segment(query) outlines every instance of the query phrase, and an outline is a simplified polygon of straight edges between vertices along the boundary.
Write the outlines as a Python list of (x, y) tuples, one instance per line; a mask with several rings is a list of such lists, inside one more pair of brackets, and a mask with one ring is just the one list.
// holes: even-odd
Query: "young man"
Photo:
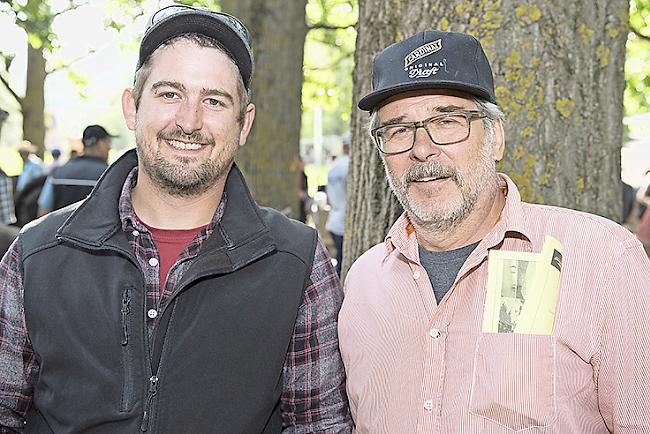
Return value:
[(346, 277), (346, 296), (339, 318), (340, 347), (347, 373), (351, 409), (358, 433), (504, 433), (516, 431), (554, 433), (650, 432), (650, 321), (650, 264), (641, 245), (629, 231), (601, 217), (560, 208), (523, 203), (514, 182), (494, 169), (504, 152), (503, 114), (496, 105), (491, 68), (478, 41), (469, 35), (427, 30), (389, 47), (376, 56), (373, 67), (373, 91), (359, 101), (360, 108), (371, 112), (371, 133), (381, 155), (391, 187), (406, 211), (389, 231), (384, 242), (370, 249), (356, 261)]
[(0, 426), (10, 430), (34, 432), (132, 433), (136, 432), (205, 433), (351, 432), (336, 328), (342, 293), (324, 247), (312, 229), (255, 204), (233, 160), (238, 147), (245, 144), (256, 111), (247, 98), (254, 65), (248, 32), (236, 17), (174, 4), (153, 14), (141, 43), (134, 88), (123, 92), (122, 104), (127, 126), (135, 131), (137, 150), (128, 152), (108, 169), (87, 200), (51, 213), (22, 232), (0, 268)]

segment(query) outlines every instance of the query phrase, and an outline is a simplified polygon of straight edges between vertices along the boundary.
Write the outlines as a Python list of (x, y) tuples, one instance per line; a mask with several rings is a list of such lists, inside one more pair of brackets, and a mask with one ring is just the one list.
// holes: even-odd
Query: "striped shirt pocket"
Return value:
[(556, 417), (555, 386), (555, 363), (553, 337), (545, 335), (535, 335), (511, 333), (482, 333), (479, 338), (476, 348), (470, 402), (470, 413), (473, 418), (482, 418), (487, 427), (501, 426), (511, 432), (522, 432), (530, 429), (547, 427), (553, 424)]

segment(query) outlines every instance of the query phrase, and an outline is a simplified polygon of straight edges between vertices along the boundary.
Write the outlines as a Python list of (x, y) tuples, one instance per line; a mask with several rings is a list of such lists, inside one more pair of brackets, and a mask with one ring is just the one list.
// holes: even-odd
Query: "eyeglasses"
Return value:
[(423, 128), (432, 142), (438, 145), (446, 145), (458, 143), (467, 139), (471, 132), (471, 120), (483, 118), (488, 116), (476, 110), (467, 110), (441, 114), (416, 122), (391, 124), (372, 129), (371, 134), (379, 151), (388, 155), (406, 152), (414, 147), (418, 128)]
[(251, 41), (250, 34), (244, 25), (235, 17), (231, 15), (219, 12), (213, 11), (209, 9), (183, 5), (170, 5), (155, 12), (150, 18), (147, 24), (146, 29), (150, 28), (164, 19), (178, 13), (190, 10), (209, 15), (211, 15), (231, 26), (248, 44), (250, 47)]

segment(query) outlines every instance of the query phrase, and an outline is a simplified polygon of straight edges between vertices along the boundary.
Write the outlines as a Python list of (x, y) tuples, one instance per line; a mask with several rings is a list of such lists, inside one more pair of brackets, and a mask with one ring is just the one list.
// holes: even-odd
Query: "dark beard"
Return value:
[[(163, 155), (159, 149), (155, 154), (151, 152), (151, 147), (146, 144), (138, 143), (137, 151), (144, 170), (156, 186), (169, 195), (179, 197), (195, 197), (203, 194), (215, 185), (219, 180), (227, 175), (234, 159), (234, 151), (231, 159), (229, 151), (238, 144), (227, 144), (220, 156), (215, 159), (208, 159), (202, 162), (196, 168), (188, 169), (195, 160), (189, 157), (176, 157), (171, 160)], [(179, 129), (171, 132), (160, 131), (155, 137), (159, 144), (166, 140), (182, 140), (199, 143), (213, 147), (215, 144), (214, 139), (205, 136), (198, 131), (187, 135)]]

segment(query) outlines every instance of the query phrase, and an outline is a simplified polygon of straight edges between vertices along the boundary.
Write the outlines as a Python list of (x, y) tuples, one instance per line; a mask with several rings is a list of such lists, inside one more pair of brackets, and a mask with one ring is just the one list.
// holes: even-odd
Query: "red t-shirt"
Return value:
[(159, 252), (160, 291), (162, 292), (170, 269), (176, 261), (178, 257), (186, 248), (200, 231), (208, 225), (204, 225), (196, 228), (178, 230), (172, 229), (162, 229), (152, 227), (143, 223), (149, 230), (153, 237)]

